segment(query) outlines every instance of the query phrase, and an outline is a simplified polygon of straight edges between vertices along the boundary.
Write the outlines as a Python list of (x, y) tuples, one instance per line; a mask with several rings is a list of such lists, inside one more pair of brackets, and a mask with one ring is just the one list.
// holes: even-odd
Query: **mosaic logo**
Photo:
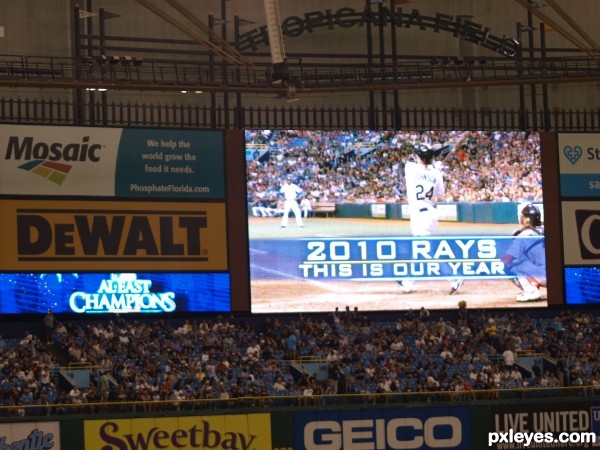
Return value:
[(58, 185), (62, 185), (69, 171), (71, 170), (72, 166), (65, 164), (44, 160), (33, 160), (35, 161), (30, 161), (18, 167), (19, 168), (41, 176)]
[(28, 161), (18, 167), (19, 168), (43, 177), (58, 185), (62, 185), (73, 166), (68, 162), (98, 162), (100, 158), (99, 152), (103, 147), (99, 144), (89, 144), (89, 136), (85, 136), (80, 143), (56, 143), (34, 142), (33, 137), (24, 137), (20, 143), (18, 136), (11, 136), (8, 141), (5, 159), (19, 161), (23, 160)]

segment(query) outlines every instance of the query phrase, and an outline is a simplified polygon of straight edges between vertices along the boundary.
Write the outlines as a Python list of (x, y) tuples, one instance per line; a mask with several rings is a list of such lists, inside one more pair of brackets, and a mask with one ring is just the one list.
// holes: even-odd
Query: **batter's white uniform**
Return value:
[(302, 227), (303, 225), (301, 213), (297, 200), (297, 196), (303, 191), (298, 186), (292, 183), (285, 181), (281, 188), (280, 187), (280, 191), (284, 196), (285, 200), (281, 226), (286, 227), (288, 222), (288, 218), (290, 210), (293, 212), (298, 226)]
[[(445, 194), (442, 172), (436, 168), (432, 164), (424, 165), (410, 161), (405, 163), (405, 175), (407, 195), (410, 217), (411, 232), (413, 236), (429, 236), (433, 234), (437, 228), (438, 222), (437, 202), (443, 198)], [(448, 295), (454, 295), (461, 287), (464, 280), (460, 279), (450, 280), (450, 285), (451, 289)], [(399, 282), (402, 286), (405, 292), (411, 292), (414, 286), (414, 280), (403, 280)]]
[(409, 205), (411, 231), (413, 236), (429, 236), (436, 230), (438, 223), (437, 202), (444, 197), (445, 193), (442, 173), (432, 165), (424, 165), (409, 161), (405, 165), (405, 173), (408, 207)]

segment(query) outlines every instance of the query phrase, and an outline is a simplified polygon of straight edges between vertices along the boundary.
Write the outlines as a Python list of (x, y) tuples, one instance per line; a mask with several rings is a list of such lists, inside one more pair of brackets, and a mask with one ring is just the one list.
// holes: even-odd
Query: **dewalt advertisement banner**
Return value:
[(224, 140), (222, 131), (204, 130), (122, 129), (80, 127), (0, 125), (0, 195), (89, 196), (143, 197), (148, 198), (160, 197), (225, 199), (224, 167)]
[(187, 272), (194, 271), (227, 271), (226, 207), (224, 203), (204, 203), (167, 201), (159, 202), (51, 200), (0, 199), (0, 224), (1, 234), (0, 271), (33, 271), (66, 272), (93, 271), (99, 272), (136, 271)]
[(84, 425), (85, 449), (124, 450), (212, 449), (217, 450), (267, 450), (272, 448), (270, 414), (262, 413), (260, 414), (250, 414), (156, 418), (85, 420)]

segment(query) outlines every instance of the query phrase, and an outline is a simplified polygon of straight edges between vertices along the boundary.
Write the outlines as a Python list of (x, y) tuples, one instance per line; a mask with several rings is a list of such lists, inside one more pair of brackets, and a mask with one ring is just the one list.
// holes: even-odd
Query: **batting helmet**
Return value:
[(434, 155), (434, 151), (430, 145), (423, 143), (419, 143), (414, 145), (414, 153), (422, 160), (426, 163), (430, 163), (432, 160)]
[(525, 217), (529, 219), (530, 223), (534, 226), (541, 226), (541, 214), (539, 209), (535, 205), (530, 203), (525, 205), (521, 210), (521, 214)]

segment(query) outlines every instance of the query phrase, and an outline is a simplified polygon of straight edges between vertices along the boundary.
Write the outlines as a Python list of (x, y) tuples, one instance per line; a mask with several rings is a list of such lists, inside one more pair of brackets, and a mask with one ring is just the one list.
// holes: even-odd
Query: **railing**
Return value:
[(600, 130), (600, 109), (590, 110), (567, 110), (550, 112), (511, 109), (487, 110), (452, 108), (408, 108), (402, 109), (334, 108), (300, 106), (244, 107), (219, 107), (166, 104), (153, 104), (122, 102), (112, 102), (104, 105), (100, 102), (86, 103), (80, 109), (74, 101), (26, 99), (1, 97), (0, 102), (0, 123), (93, 126), (199, 128), (214, 129), (268, 129), (272, 128), (289, 129), (370, 129), (463, 130), (467, 129), (490, 130), (510, 130), (590, 132)]
[(94, 366), (89, 362), (71, 362), (67, 365), (68, 370), (80, 370), (84, 369), (87, 370), (91, 370)]
[(149, 60), (126, 57), (87, 56), (78, 58), (0, 55), (0, 85), (38, 85), (44, 82), (60, 87), (82, 88), (108, 85), (112, 89), (143, 90), (147, 89), (178, 90), (190, 88), (212, 92), (285, 92), (286, 85), (292, 85), (300, 92), (324, 92), (409, 89), (421, 87), (451, 88), (452, 84), (471, 85), (498, 85), (597, 80), (600, 76), (600, 60), (586, 56), (517, 59), (513, 58), (449, 57), (425, 59), (400, 60), (394, 64), (335, 64), (288, 62), (283, 69), (268, 63), (258, 63), (241, 67), (237, 65), (207, 61)]
[(179, 400), (125, 401), (23, 405), (0, 406), (0, 421), (5, 418), (46, 416), (57, 416), (87, 414), (100, 414), (123, 415), (154, 413), (165, 413), (192, 414), (200, 412), (212, 412), (244, 409), (298, 408), (312, 407), (327, 408), (340, 408), (358, 406), (414, 406), (421, 403), (448, 402), (499, 401), (512, 401), (526, 399), (534, 399), (555, 400), (567, 398), (585, 398), (600, 395), (600, 389), (596, 386), (576, 386), (578, 387), (505, 389), (458, 391), (342, 394), (305, 396), (286, 393), (279, 395), (266, 395), (251, 397)]
[[(578, 132), (597, 131), (600, 127), (600, 109), (557, 110), (497, 109), (441, 108), (381, 108), (376, 105), (349, 107), (304, 106), (310, 99), (310, 93), (323, 92), (394, 91), (400, 89), (471, 87), (478, 86), (600, 80), (600, 60), (584, 56), (518, 59), (510, 58), (480, 58), (432, 57), (428, 59), (400, 59), (398, 63), (377, 65), (304, 63), (300, 59), (275, 70), (271, 64), (261, 63), (243, 67), (221, 63), (137, 59), (133, 57), (94, 57), (72, 58), (0, 55), (0, 86), (15, 87), (32, 86), (71, 89), (159, 90), (164, 91), (199, 90), (216, 93), (261, 93), (281, 97), (281, 106), (249, 106), (239, 99), (212, 102), (210, 106), (180, 105), (170, 101), (166, 104), (109, 102), (106, 97), (92, 96), (71, 100), (45, 100), (6, 97), (0, 98), (0, 123), (63, 124), (88, 126), (159, 127), (225, 129), (229, 128), (380, 129), (412, 129), (425, 130), (480, 129)], [(301, 103), (287, 104), (290, 87), (294, 88), (292, 99), (307, 100)]]

